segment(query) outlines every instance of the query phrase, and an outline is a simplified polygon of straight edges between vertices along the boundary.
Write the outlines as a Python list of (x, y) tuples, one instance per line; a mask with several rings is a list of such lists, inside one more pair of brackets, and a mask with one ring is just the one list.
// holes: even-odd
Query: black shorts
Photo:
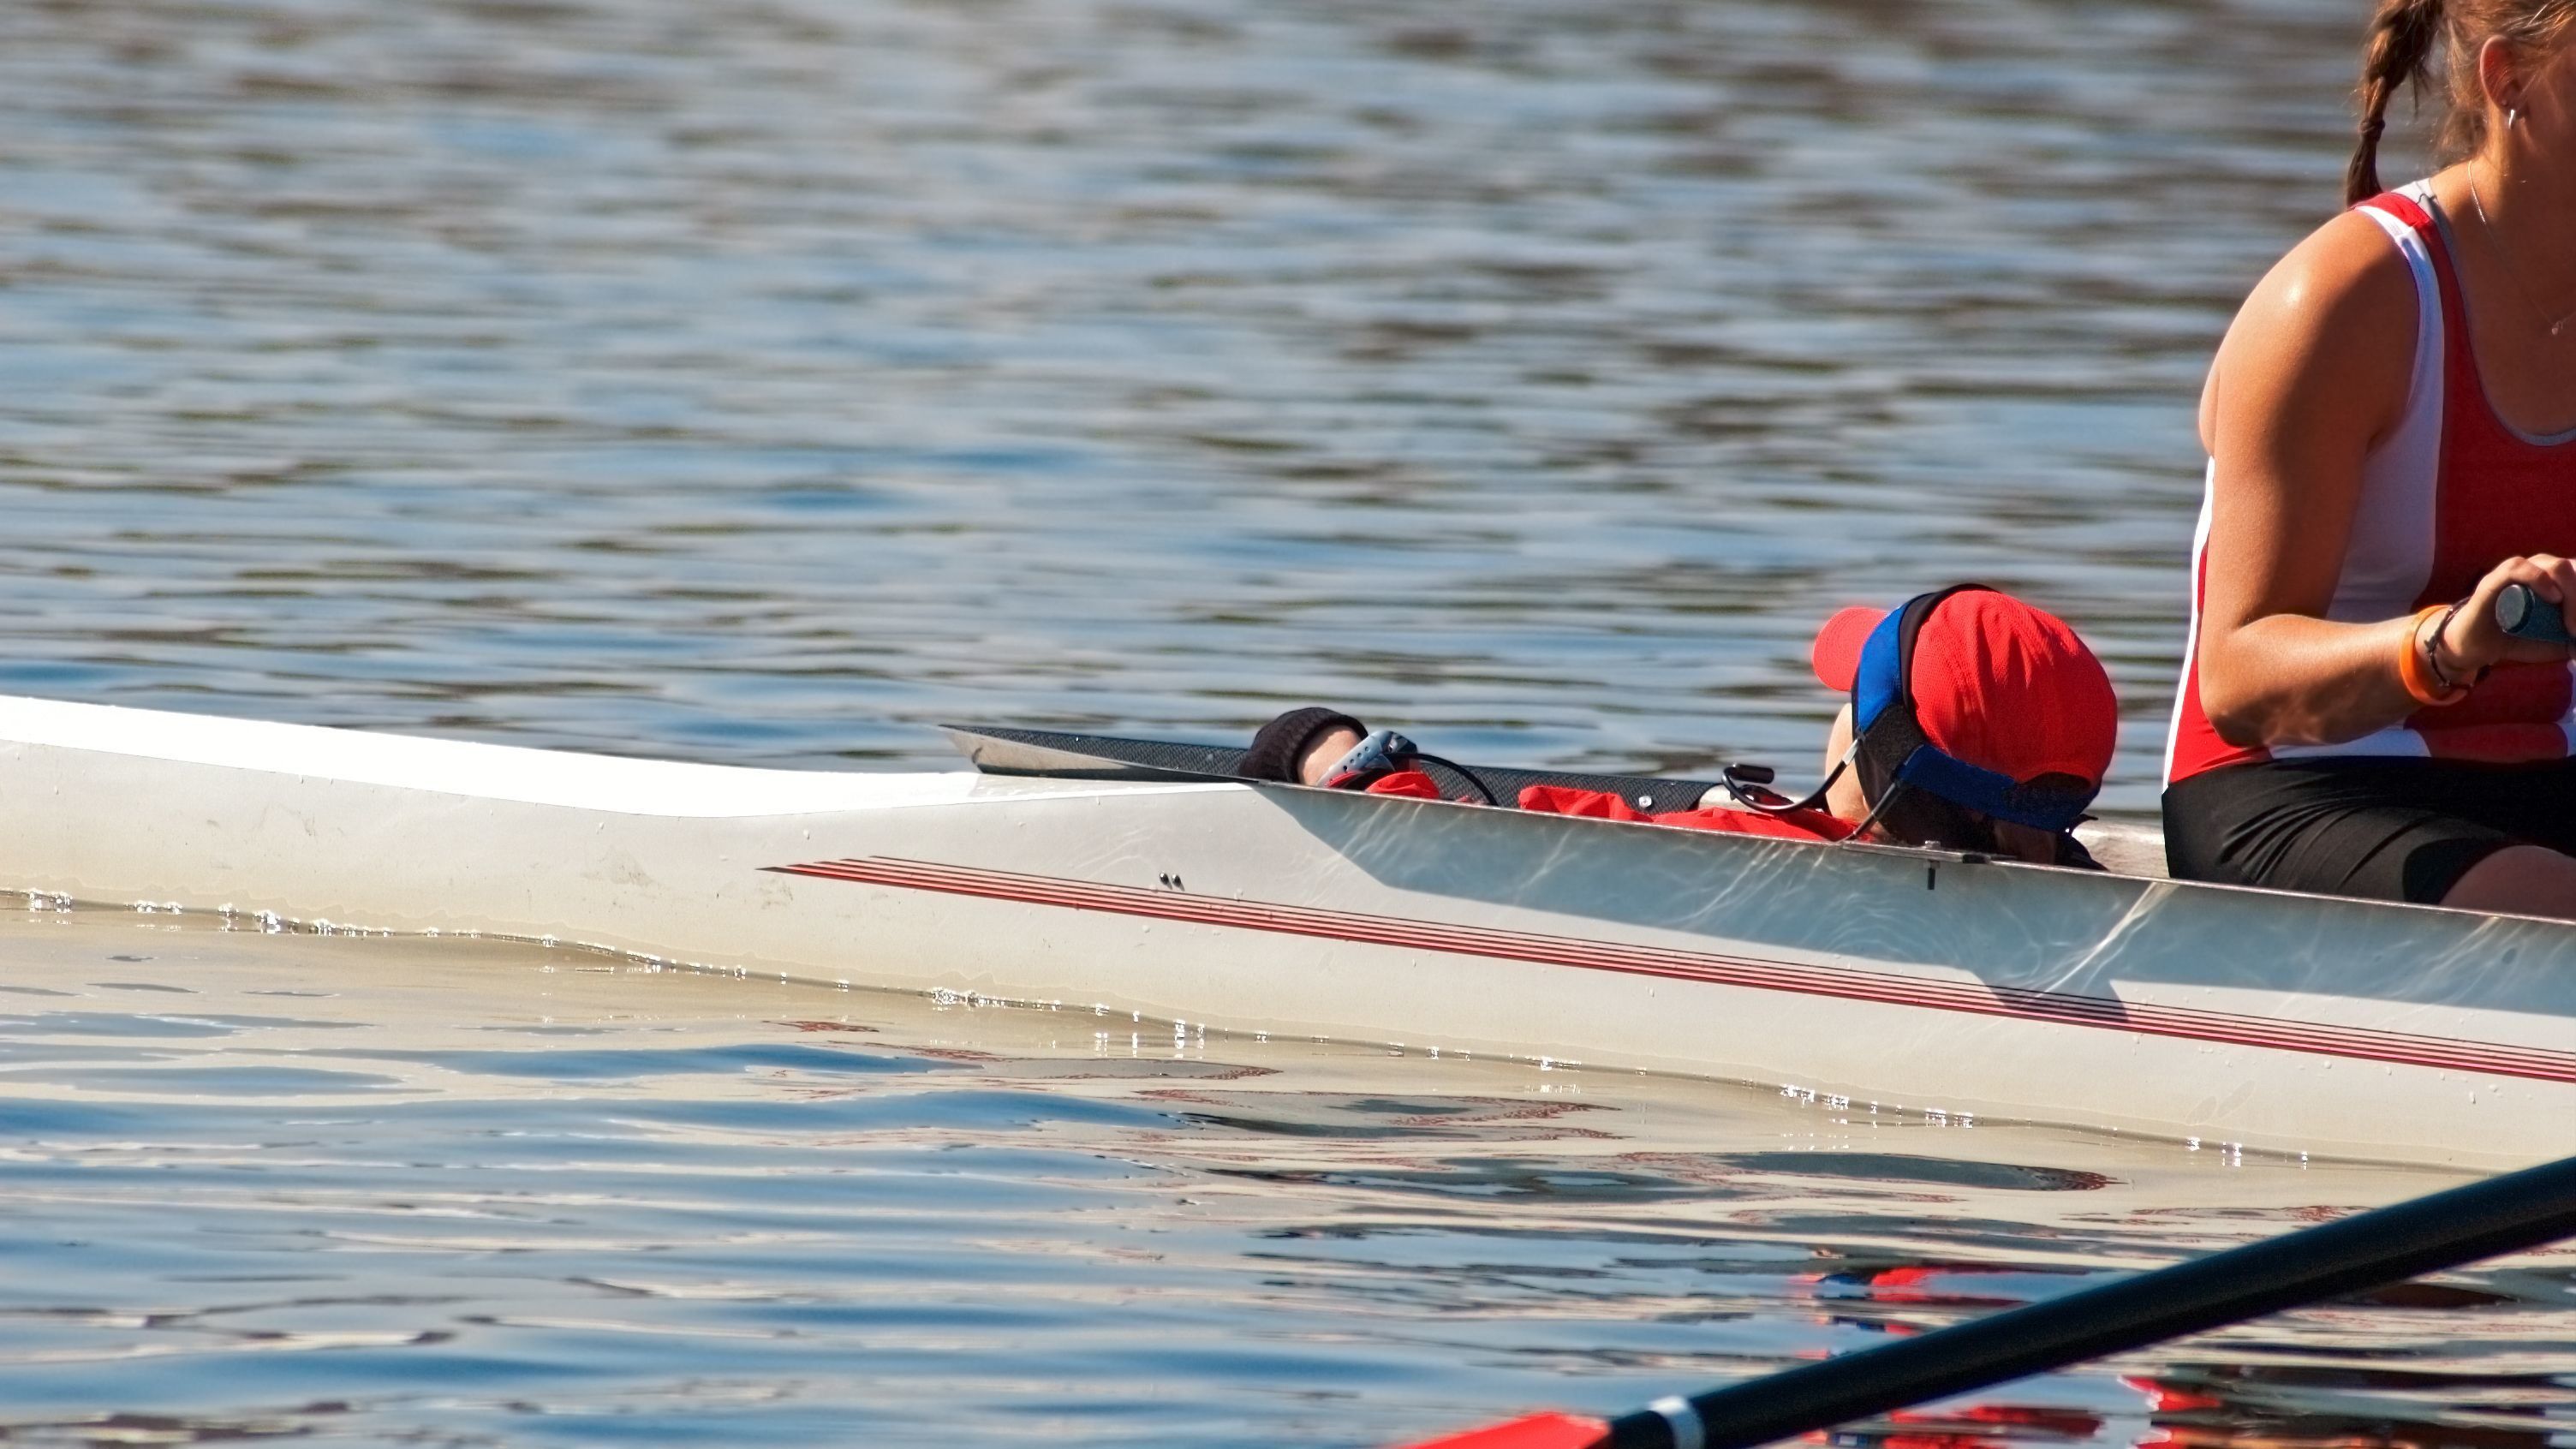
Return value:
[(2163, 792), (2163, 814), (2169, 871), (2178, 878), (2383, 900), (2436, 903), (2474, 866), (2497, 850), (2528, 843), (2576, 856), (2576, 760), (2504, 767), (2422, 759), (2349, 758), (2263, 762), (2224, 767), (2189, 777)]

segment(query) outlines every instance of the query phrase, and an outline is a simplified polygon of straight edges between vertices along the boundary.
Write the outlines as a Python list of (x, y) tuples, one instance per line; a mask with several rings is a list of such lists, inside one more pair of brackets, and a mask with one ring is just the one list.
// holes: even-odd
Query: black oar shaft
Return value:
[(1615, 1420), (1609, 1444), (1617, 1449), (1689, 1449), (1692, 1411), (1696, 1411), (1701, 1449), (1742, 1449), (2441, 1269), (2576, 1236), (2576, 1160), (2571, 1158), (2211, 1255), (2188, 1263), (2017, 1308), (1846, 1357), (1831, 1359), (1693, 1398)]

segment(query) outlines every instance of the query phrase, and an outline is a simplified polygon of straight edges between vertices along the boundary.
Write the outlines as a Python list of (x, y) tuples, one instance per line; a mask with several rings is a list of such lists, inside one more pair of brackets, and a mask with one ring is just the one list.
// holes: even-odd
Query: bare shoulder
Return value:
[(2252, 290), (2222, 341), (2204, 400), (2201, 426), (2206, 439), (2215, 433), (2221, 409), (2301, 398), (2338, 400), (2346, 421), (2365, 422), (2373, 436), (2392, 425), (2402, 408), (2413, 365), (2418, 317), (2415, 282), (2409, 263), (2379, 223), (2358, 211), (2346, 211), (2312, 232), (2279, 261)]
[(2266, 330), (2331, 330), (2356, 324), (2403, 327), (2403, 340), (2410, 341), (2416, 312), (2415, 284), (2409, 264), (2379, 223), (2356, 209), (2342, 213), (2310, 234), (2279, 261), (2254, 288), (2229, 335), (2233, 342), (2252, 320)]

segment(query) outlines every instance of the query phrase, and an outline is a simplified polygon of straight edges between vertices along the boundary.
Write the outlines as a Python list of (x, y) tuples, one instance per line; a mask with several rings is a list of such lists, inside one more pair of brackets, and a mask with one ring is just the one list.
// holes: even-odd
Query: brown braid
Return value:
[(2381, 193), (2377, 157), (2389, 101), (2400, 86), (2410, 84), (2420, 87), (2442, 29), (2444, 0), (2382, 0), (2371, 26), (2359, 88), (2361, 114), (2357, 145), (2346, 172), (2345, 204), (2352, 205)]
[(2377, 154), (2390, 100), (2402, 85), (2422, 86), (2431, 72), (2435, 49), (2447, 40), (2448, 115), (2442, 128), (2441, 149), (2454, 157), (2476, 152), (2487, 139), (2487, 103), (2474, 59), (2489, 38), (2499, 37), (2526, 53), (2544, 50), (2558, 43), (2576, 21), (2576, 0), (2381, 0), (2370, 27), (2358, 94), (2361, 115), (2357, 145), (2346, 172), (2346, 203), (2353, 204), (2378, 194)]

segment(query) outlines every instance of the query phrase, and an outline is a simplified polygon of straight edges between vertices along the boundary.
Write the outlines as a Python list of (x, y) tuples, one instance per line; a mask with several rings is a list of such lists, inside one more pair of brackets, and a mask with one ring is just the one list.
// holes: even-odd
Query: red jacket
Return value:
[[(1526, 786), (1516, 802), (1523, 811), (1661, 825), (1783, 839), (1839, 841), (1853, 833), (1851, 825), (1820, 810), (1797, 810), (1781, 816), (1723, 808), (1706, 808), (1655, 815), (1638, 812), (1616, 793), (1555, 786)], [(1409, 770), (1386, 775), (1368, 785), (1367, 793), (1429, 799), (1444, 798), (1434, 781), (1424, 772)]]

